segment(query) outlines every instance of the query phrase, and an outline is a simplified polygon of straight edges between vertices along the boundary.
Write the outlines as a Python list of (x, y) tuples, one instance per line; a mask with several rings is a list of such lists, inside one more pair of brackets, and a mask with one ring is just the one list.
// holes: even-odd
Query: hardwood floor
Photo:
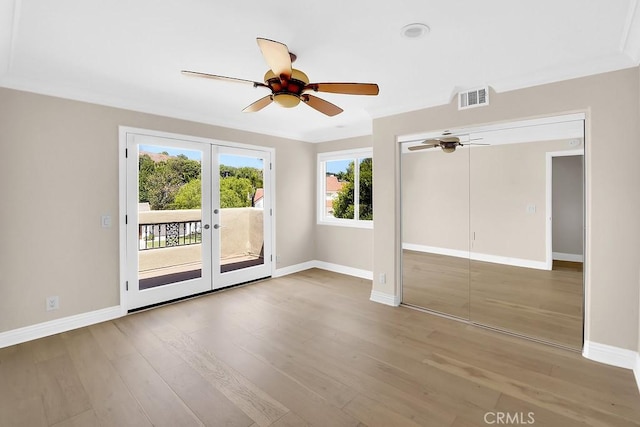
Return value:
[(370, 302), (371, 282), (315, 269), (146, 311), (111, 321), (0, 350), (0, 426), (243, 426), (471, 426), (487, 426), (500, 412), (529, 421), (529, 412), (538, 426), (640, 426), (640, 397), (631, 371), (599, 364), (582, 358), (579, 354), (497, 333), (402, 307), (394, 308)]
[(469, 320), (481, 324), (578, 350), (582, 349), (583, 335), (583, 305), (584, 297), (582, 263), (555, 262), (551, 271), (517, 267), (428, 253), (404, 250), (403, 255), (403, 302)]

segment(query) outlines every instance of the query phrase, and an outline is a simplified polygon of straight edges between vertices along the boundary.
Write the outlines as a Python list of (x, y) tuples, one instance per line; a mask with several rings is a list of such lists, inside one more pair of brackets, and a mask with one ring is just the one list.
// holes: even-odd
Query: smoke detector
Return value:
[(430, 27), (425, 24), (421, 23), (414, 23), (404, 26), (401, 30), (401, 37), (409, 39), (417, 39), (421, 38), (430, 32)]

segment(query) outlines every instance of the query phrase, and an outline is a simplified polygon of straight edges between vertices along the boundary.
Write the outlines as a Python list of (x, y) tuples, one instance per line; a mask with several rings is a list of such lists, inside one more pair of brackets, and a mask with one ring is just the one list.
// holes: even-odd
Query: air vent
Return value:
[(461, 92), (459, 92), (458, 97), (459, 104), (458, 109), (460, 110), (478, 107), (481, 106), (485, 106), (489, 104), (489, 92), (488, 87), (483, 87)]

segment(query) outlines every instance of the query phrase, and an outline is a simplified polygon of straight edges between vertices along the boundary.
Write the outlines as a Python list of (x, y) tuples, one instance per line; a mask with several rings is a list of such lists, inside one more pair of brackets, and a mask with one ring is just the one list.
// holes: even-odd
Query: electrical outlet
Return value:
[(50, 296), (46, 298), (46, 310), (48, 311), (55, 310), (59, 309), (59, 297), (57, 296)]
[(101, 216), (101, 227), (104, 228), (111, 228), (112, 224), (112, 219), (110, 215), (109, 214), (105, 214)]
[(379, 283), (381, 284), (385, 284), (386, 282), (386, 274), (384, 273), (380, 273), (379, 276)]

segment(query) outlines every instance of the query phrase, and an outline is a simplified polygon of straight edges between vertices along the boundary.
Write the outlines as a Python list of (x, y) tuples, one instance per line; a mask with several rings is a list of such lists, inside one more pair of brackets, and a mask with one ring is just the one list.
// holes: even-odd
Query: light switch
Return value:
[(536, 212), (536, 205), (534, 204), (528, 204), (526, 208), (526, 212), (529, 214), (535, 214)]
[(112, 224), (112, 220), (110, 215), (102, 215), (101, 218), (101, 224), (102, 228), (111, 228)]

